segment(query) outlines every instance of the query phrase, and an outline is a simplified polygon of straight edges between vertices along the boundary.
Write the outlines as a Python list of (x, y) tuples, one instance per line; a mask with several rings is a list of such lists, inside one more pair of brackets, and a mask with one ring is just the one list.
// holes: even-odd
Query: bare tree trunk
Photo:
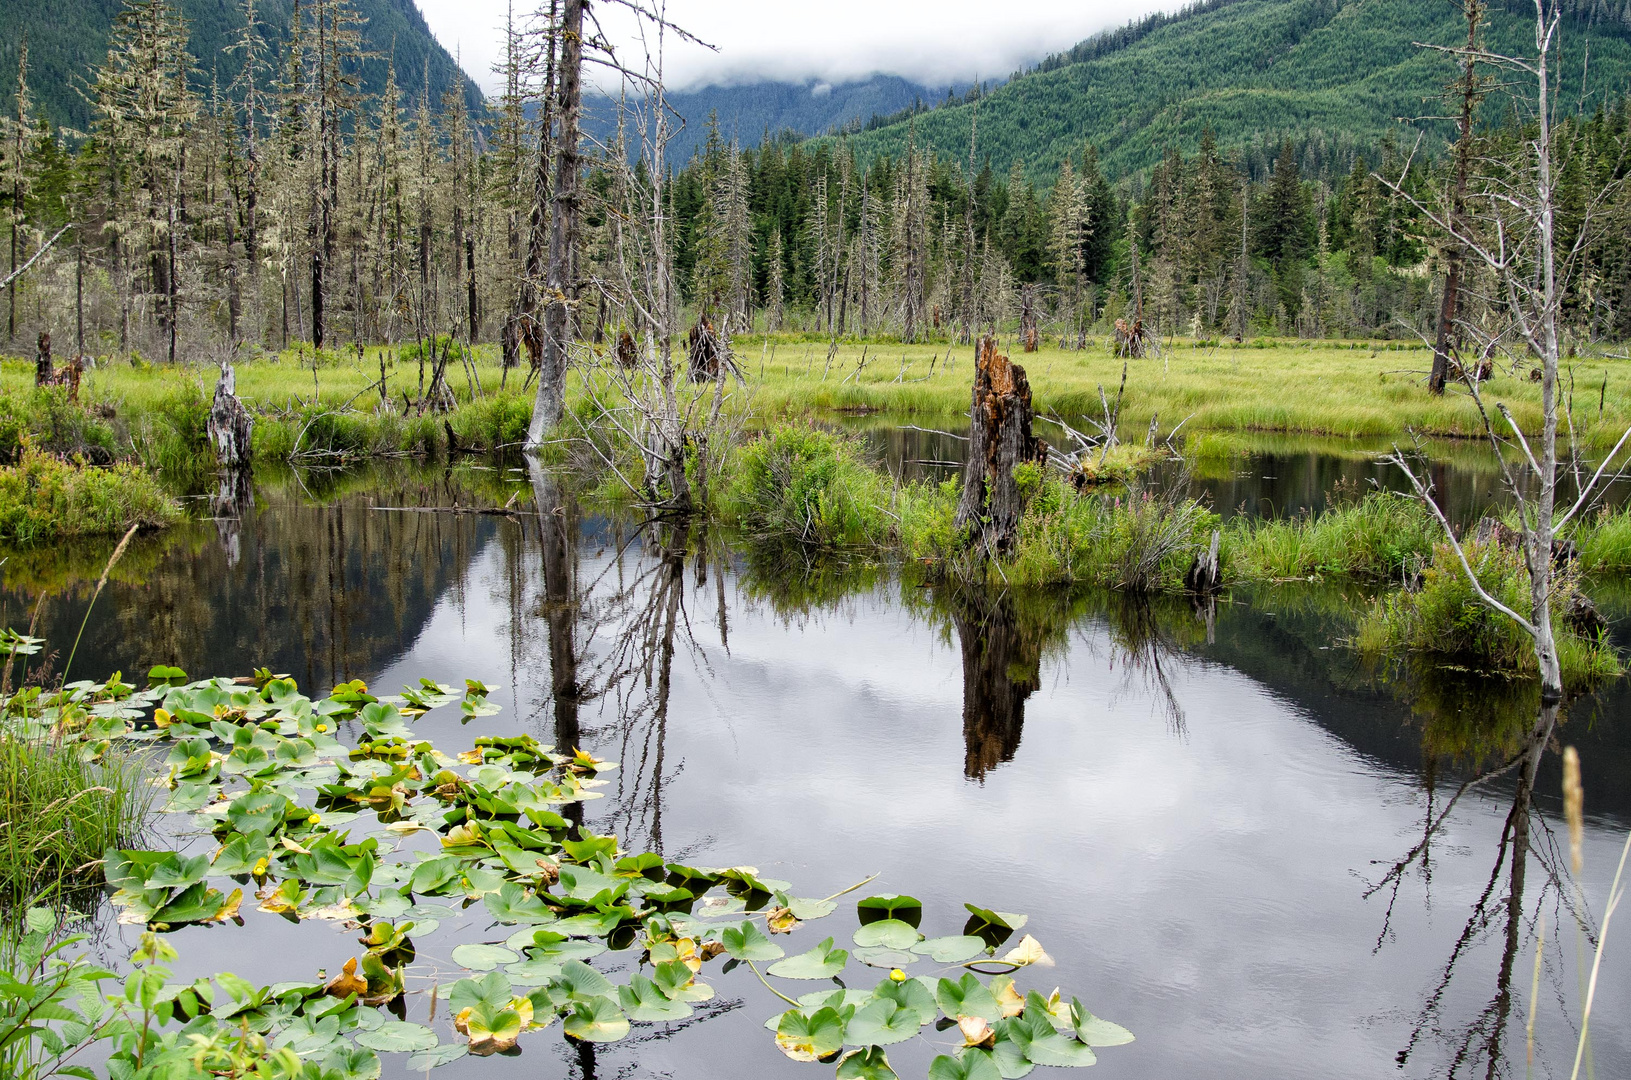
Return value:
[(969, 449), (960, 504), (953, 524), (992, 554), (1008, 550), (1014, 541), (1024, 505), (1012, 470), (1027, 462), (1046, 462), (1047, 445), (1032, 434), (1032, 397), (1024, 369), (998, 353), (995, 338), (988, 336), (979, 344), (972, 397)]
[(561, 107), (555, 169), (545, 313), (539, 383), (526, 445), (530, 449), (540, 446), (547, 431), (558, 424), (563, 415), (570, 312), (575, 287), (573, 258), (577, 240), (578, 194), (578, 124), (581, 96), (582, 35), (588, 0), (565, 0), (561, 29), (560, 97)]
[[(1474, 53), (1477, 43), (1477, 30), (1485, 8), (1480, 0), (1467, 0), (1465, 9), (1468, 25), (1468, 39), (1461, 83), (1461, 109), (1459, 135), (1455, 155), (1455, 175), (1450, 214), (1451, 224), (1459, 228), (1465, 216), (1467, 182), (1471, 151), (1473, 114), (1479, 97)], [(1435, 395), (1443, 395), (1449, 371), (1451, 346), (1459, 299), (1461, 273), (1464, 255), (1460, 244), (1453, 235), (1449, 239), (1446, 252), (1447, 265), (1428, 391)]]

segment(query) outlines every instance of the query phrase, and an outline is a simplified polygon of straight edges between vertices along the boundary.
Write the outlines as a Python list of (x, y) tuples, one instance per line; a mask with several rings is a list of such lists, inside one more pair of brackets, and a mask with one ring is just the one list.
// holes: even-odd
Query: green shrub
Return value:
[(20, 462), (13, 466), (0, 467), (0, 541), (27, 545), (70, 537), (118, 534), (132, 526), (159, 527), (178, 521), (182, 513), (152, 475), (140, 467), (120, 464), (109, 468), (97, 468), (68, 462), (25, 445)]
[(874, 546), (884, 543), (889, 533), (887, 506), (890, 500), (887, 476), (865, 464), (860, 441), (814, 427), (783, 424), (738, 450), (727, 470), (726, 513), (731, 522), (754, 539), (828, 548)]
[(1418, 498), (1400, 493), (1372, 492), (1357, 501), (1333, 505), (1323, 513), (1276, 520), (1236, 519), (1225, 533), (1223, 549), (1229, 574), (1234, 578), (1269, 581), (1324, 576), (1349, 576), (1374, 580), (1398, 579), (1410, 561), (1427, 558), (1443, 535), (1442, 526)]
[[(1508, 616), (1484, 604), (1449, 544), (1437, 545), (1417, 590), (1393, 592), (1376, 600), (1357, 628), (1356, 643), (1362, 652), (1372, 655), (1418, 655), (1509, 676), (1535, 676), (1538, 672), (1530, 637)], [(1620, 663), (1608, 641), (1582, 636), (1569, 627), (1563, 616), (1578, 591), (1578, 583), (1570, 573), (1560, 572), (1554, 579), (1552, 618), (1564, 683), (1568, 689), (1584, 689), (1620, 673)], [(1495, 544), (1465, 546), (1468, 561), (1485, 591), (1514, 611), (1526, 613), (1530, 606), (1529, 577), (1520, 551)]]

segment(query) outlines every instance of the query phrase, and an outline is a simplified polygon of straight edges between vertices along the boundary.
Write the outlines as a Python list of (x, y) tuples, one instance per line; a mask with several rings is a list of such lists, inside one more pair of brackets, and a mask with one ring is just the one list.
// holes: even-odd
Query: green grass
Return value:
[(884, 545), (890, 530), (890, 481), (887, 474), (867, 463), (859, 439), (809, 425), (780, 425), (736, 449), (727, 471), (729, 480), (724, 499), (725, 520), (753, 541), (796, 545), (815, 548), (874, 548)]
[(1399, 579), (1409, 560), (1427, 558), (1442, 539), (1442, 527), (1419, 499), (1399, 493), (1371, 492), (1363, 498), (1335, 504), (1321, 514), (1271, 520), (1236, 517), (1225, 531), (1223, 548), (1226, 573), (1233, 579), (1276, 581), (1334, 576), (1373, 580)]
[(0, 467), (0, 541), (22, 545), (38, 544), (66, 539), (119, 534), (136, 525), (146, 528), (164, 527), (180, 519), (181, 510), (151, 474), (136, 466), (123, 464), (107, 468), (90, 467), (25, 447), (17, 465)]
[[(1393, 592), (1377, 599), (1358, 627), (1355, 641), (1361, 652), (1375, 657), (1406, 654), (1433, 658), (1440, 662), (1464, 666), (1479, 673), (1532, 679), (1538, 672), (1530, 637), (1508, 617), (1482, 602), (1450, 547), (1446, 544), (1436, 547), (1432, 561), (1425, 567), (1419, 590)], [(1572, 691), (1588, 689), (1623, 672), (1618, 658), (1608, 641), (1576, 633), (1561, 616), (1580, 584), (1567, 572), (1558, 574), (1553, 591), (1553, 620), (1564, 687)], [(1485, 590), (1515, 611), (1523, 612), (1529, 609), (1529, 582), (1521, 553), (1499, 545), (1467, 545), (1467, 556)]]
[(105, 850), (129, 845), (139, 834), (152, 806), (152, 790), (135, 757), (105, 754), (98, 763), (87, 760), (78, 742), (0, 734), (0, 901), (8, 905), (24, 905), (56, 900), (72, 890), (101, 884), (100, 858)]
[[(1428, 350), (1371, 343), (1268, 341), (1200, 345), (1182, 340), (1169, 343), (1162, 357), (1130, 362), (1122, 414), (1123, 434), (1142, 437), (1153, 417), (1162, 433), (1183, 422), (1200, 458), (1228, 456), (1249, 442), (1206, 440), (1207, 433), (1320, 435), (1363, 441), (1369, 451), (1415, 435), (1452, 439), (1484, 438), (1478, 411), (1462, 388), (1435, 399), (1425, 390)], [(378, 453), (437, 453), (447, 447), (443, 416), (402, 417), (403, 393), (418, 395), (418, 361), (382, 348), (321, 354), (314, 364), (309, 348), (246, 361), (237, 365), (238, 393), (257, 414), (257, 452), (279, 458), (296, 448), (356, 456)], [(898, 418), (935, 417), (950, 425), (968, 409), (973, 359), (972, 346), (844, 341), (828, 367), (827, 343), (793, 335), (743, 335), (734, 344), (748, 384), (732, 405), (763, 420), (835, 413), (885, 413)], [(521, 441), (532, 395), (521, 390), (525, 369), (513, 369), (503, 392), (496, 347), (478, 345), (473, 366), (480, 390), (459, 364), (449, 364), (448, 379), (459, 407), (447, 419), (462, 445), (492, 448)], [(1113, 400), (1124, 366), (1100, 342), (1081, 352), (1045, 347), (1035, 354), (1011, 353), (1028, 373), (1038, 413), (1073, 417), (1101, 413), (1099, 387)], [(178, 382), (192, 382), (207, 401), (216, 369), (111, 361), (86, 374), (82, 398), (114, 413), (113, 429), (151, 413), (178, 392)], [(1576, 425), (1584, 445), (1609, 446), (1631, 422), (1631, 366), (1598, 356), (1571, 360)], [(1483, 388), (1488, 400), (1505, 402), (1527, 431), (1539, 429), (1539, 387), (1523, 370), (1515, 376), (1499, 373)], [(17, 357), (0, 363), (0, 392), (32, 393), (33, 363)], [(379, 416), (380, 357), (383, 352), (390, 412)], [(568, 395), (580, 397), (580, 375), (574, 372)], [(0, 450), (5, 444), (6, 418), (0, 408)]]

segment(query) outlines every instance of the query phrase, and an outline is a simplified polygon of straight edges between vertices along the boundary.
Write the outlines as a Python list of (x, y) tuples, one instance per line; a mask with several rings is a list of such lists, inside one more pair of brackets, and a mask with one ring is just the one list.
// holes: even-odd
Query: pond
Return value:
[[(525, 473), (501, 465), (267, 477), (241, 521), (197, 521), (133, 549), (96, 606), (69, 678), (175, 663), (194, 675), (287, 671), (310, 693), (354, 677), (383, 692), (419, 680), (483, 679), (503, 712), (468, 722), (433, 711), (417, 727), (451, 753), (482, 733), (523, 731), (621, 763), (586, 823), (693, 865), (750, 865), (821, 897), (877, 874), (867, 890), (924, 897), (926, 926), (961, 920), (962, 902), (1023, 913), (1058, 965), (1031, 980), (1073, 988), (1094, 1011), (1137, 1032), (1136, 1043), (1100, 1052), (1099, 1072), (1128, 1078), (1523, 1075), (1537, 937), (1544, 937), (1535, 1040), (1541, 1075), (1568, 1074), (1576, 1037), (1560, 1006), (1580, 1001), (1575, 927), (1556, 747), (1576, 745), (1584, 763), (1587, 817), (1583, 890), (1599, 912), (1631, 819), (1631, 712), (1624, 682), (1568, 706), (1530, 797), (1511, 773), (1462, 786), (1525, 748), (1536, 711), (1533, 692), (1424, 671), (1372, 671), (1341, 644), (1363, 597), (1323, 586), (1239, 594), (1212, 609), (1116, 597), (914, 588), (867, 569), (763, 563), (709, 536), (588, 513), (560, 486), (544, 485), (545, 514), (531, 513)], [(521, 1058), (464, 1059), (438, 1071), (442, 1077), (830, 1077), (831, 1066), (790, 1063), (760, 1026), (770, 1011), (742, 971), (716, 981), (721, 996), (686, 1022), (646, 1027), (621, 1044), (569, 1046), (554, 1029), (525, 1036)], [(245, 923), (174, 933), (186, 975), (233, 969), (260, 982), (307, 978), (357, 952), (356, 934), (329, 923), (292, 924), (244, 904)], [(0, 602), (6, 623), (70, 645), (107, 551), (94, 548), (10, 555)], [(1631, 946), (1610, 938), (1591, 1029), (1598, 1076), (1631, 1075)], [(478, 923), (420, 940), (410, 990), (458, 978), (452, 945), (492, 936)], [(1275, 505), (1315, 504), (1332, 478), (1362, 466), (1318, 458)], [(525, 511), (509, 516), (421, 512), (433, 506), (500, 506), (514, 489)], [(902, 1076), (921, 1075), (933, 1049), (906, 1044), (890, 1053)], [(108, 957), (126, 956), (138, 929), (102, 921)], [(1220, 507), (1254, 499), (1234, 478), (1216, 480)], [(1237, 472), (1273, 477), (1284, 461), (1244, 459)], [(943, 460), (944, 448), (914, 447), (895, 459)], [(1604, 604), (1627, 646), (1624, 600)], [(404, 1075), (406, 1057), (392, 1056), (385, 1075)], [(208, 851), (208, 836), (175, 840)]]

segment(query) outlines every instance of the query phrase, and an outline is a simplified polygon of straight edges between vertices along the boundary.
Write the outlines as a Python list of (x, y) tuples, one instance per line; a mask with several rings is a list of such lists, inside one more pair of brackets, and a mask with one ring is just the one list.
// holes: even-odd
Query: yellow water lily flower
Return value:
[(896, 968), (890, 971), (889, 977), (892, 982), (899, 983), (904, 982), (907, 978), (906, 974), (902, 969)]

